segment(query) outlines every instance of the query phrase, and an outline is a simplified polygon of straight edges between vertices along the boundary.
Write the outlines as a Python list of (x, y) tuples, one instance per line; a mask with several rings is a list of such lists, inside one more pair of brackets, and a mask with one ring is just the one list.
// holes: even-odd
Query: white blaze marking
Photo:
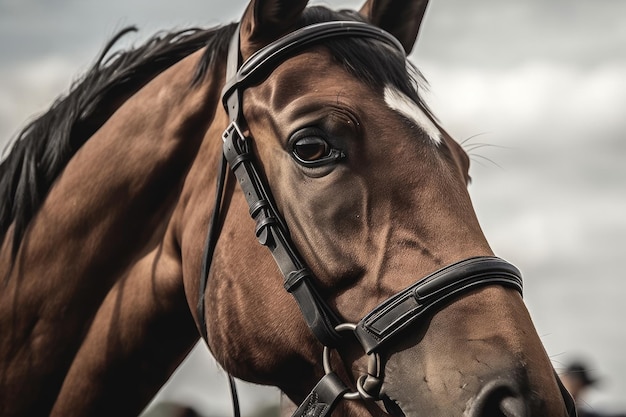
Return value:
[(385, 87), (384, 96), (385, 101), (389, 107), (415, 123), (418, 127), (422, 129), (425, 134), (438, 146), (441, 142), (441, 138), (439, 129), (418, 105), (403, 93), (394, 88), (388, 86)]

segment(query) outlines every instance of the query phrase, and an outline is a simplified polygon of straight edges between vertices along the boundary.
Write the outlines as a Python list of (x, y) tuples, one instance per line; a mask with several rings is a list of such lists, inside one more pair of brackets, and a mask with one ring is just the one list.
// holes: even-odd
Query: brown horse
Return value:
[[(296, 415), (323, 416), (334, 408), (343, 416), (575, 416), (523, 304), (517, 269), (494, 257), (478, 223), (467, 192), (469, 161), (461, 147), (443, 130), (417, 94), (424, 82), (405, 58), (416, 39), (427, 1), (368, 1), (359, 12), (306, 8), (306, 1), (251, 0), (240, 24), (209, 30), (193, 30), (155, 38), (142, 47), (104, 59), (105, 54), (71, 93), (23, 132), (0, 168), (0, 231), (2, 235), (0, 313), (0, 415), (5, 416), (137, 415), (202, 334), (222, 367), (238, 378), (279, 387), (293, 403), (304, 403)], [(224, 153), (235, 174), (223, 182), (219, 167)]]

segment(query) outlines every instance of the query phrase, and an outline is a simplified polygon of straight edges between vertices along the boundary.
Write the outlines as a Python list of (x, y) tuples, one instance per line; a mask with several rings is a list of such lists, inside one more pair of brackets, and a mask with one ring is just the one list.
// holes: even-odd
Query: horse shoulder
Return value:
[(198, 332), (191, 318), (184, 294), (180, 259), (170, 238), (166, 238), (122, 274), (108, 293), (97, 313), (64, 381), (63, 385), (50, 416), (79, 416), (138, 415), (188, 353), (198, 338)]

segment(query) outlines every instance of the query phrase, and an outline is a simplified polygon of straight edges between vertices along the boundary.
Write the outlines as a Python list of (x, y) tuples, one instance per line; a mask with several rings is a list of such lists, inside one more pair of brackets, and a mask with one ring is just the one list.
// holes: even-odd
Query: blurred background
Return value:
[[(626, 411), (626, 366), (624, 320), (626, 316), (626, 277), (623, 262), (626, 257), (626, 72), (626, 2), (618, 0), (474, 0), (432, 0), (417, 46), (410, 57), (430, 82), (431, 89), (426, 98), (444, 126), (469, 150), (473, 160), (471, 192), (483, 228), (496, 253), (517, 265), (525, 276), (525, 300), (557, 372), (573, 360), (584, 360), (589, 371), (601, 379), (584, 400), (593, 410)], [(140, 34), (127, 36), (120, 45), (136, 44), (157, 31), (194, 26), (209, 27), (239, 19), (247, 2), (243, 0), (218, 1), (214, 0), (0, 0), (0, 145), (4, 150), (29, 119), (43, 111), (87, 69), (106, 42), (116, 31), (128, 25), (138, 25)], [(198, 345), (144, 414), (149, 415), (194, 415), (228, 416), (231, 408), (226, 378), (202, 344)], [(277, 390), (239, 383), (244, 416), (276, 415)], [(361, 1), (315, 2), (336, 7), (360, 8)], [(177, 403), (192, 408), (181, 412)]]

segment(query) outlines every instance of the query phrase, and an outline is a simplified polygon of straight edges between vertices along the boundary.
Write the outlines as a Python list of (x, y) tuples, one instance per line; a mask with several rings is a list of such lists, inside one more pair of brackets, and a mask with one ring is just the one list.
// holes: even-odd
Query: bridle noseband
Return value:
[[(522, 293), (522, 281), (520, 273), (512, 264), (495, 257), (474, 257), (448, 266), (424, 278), (380, 304), (356, 324), (343, 323), (316, 290), (314, 277), (291, 240), (288, 229), (274, 202), (269, 188), (260, 175), (251, 145), (252, 137), (243, 135), (246, 124), (242, 109), (243, 90), (261, 82), (283, 61), (303, 49), (328, 39), (359, 37), (379, 41), (404, 54), (404, 50), (396, 38), (383, 30), (365, 23), (350, 21), (331, 21), (303, 27), (275, 41), (257, 52), (239, 66), (239, 27), (229, 47), (226, 80), (222, 100), (231, 122), (223, 134), (224, 154), (220, 164), (214, 210), (210, 223), (203, 259), (198, 306), (198, 318), (203, 338), (207, 340), (204, 306), (204, 296), (212, 258), (219, 232), (218, 224), (227, 162), (241, 187), (250, 209), (250, 214), (256, 223), (255, 233), (259, 242), (270, 250), (284, 278), (284, 288), (293, 295), (309, 328), (324, 346), (324, 367), (326, 373), (292, 417), (309, 416), (322, 417), (330, 415), (339, 399), (380, 399), (377, 392), (382, 384), (378, 349), (396, 339), (410, 325), (435, 308), (476, 288), (489, 285), (500, 285), (512, 288)], [(330, 348), (338, 347), (344, 339), (345, 333), (353, 333), (369, 357), (368, 374), (359, 377), (356, 383), (357, 391), (351, 393), (330, 367)]]

